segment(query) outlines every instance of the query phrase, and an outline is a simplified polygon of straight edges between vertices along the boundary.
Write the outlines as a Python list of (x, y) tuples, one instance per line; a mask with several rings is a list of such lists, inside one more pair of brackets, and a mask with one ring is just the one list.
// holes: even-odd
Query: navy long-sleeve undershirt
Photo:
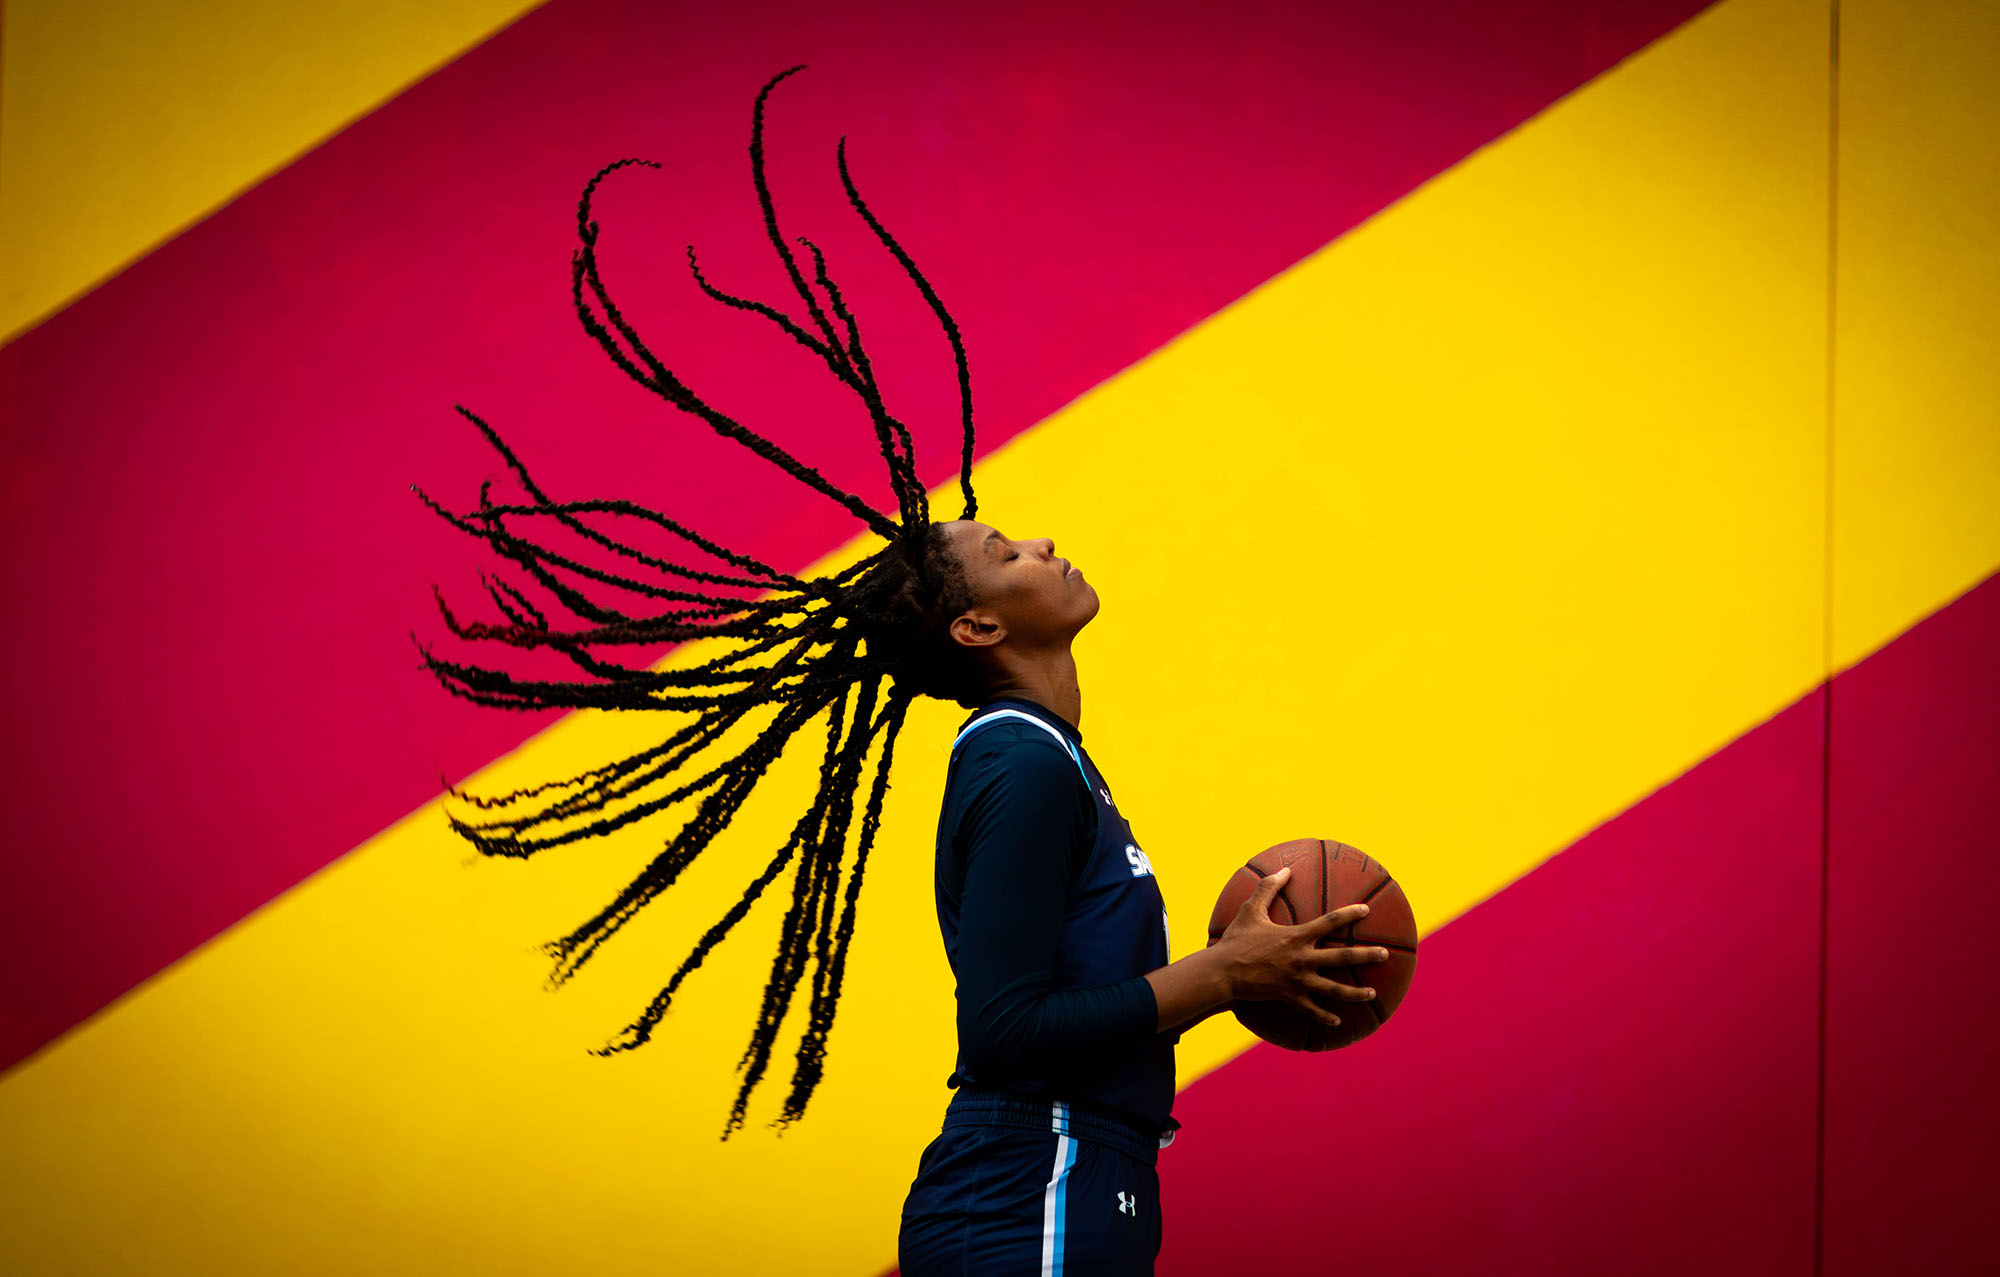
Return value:
[(1119, 1057), (1157, 1034), (1158, 1006), (1151, 984), (1141, 974), (1114, 984), (1055, 990), (1058, 945), (1069, 889), (1080, 878), (1096, 840), (1096, 804), (1071, 758), (1055, 740), (1034, 726), (995, 724), (969, 737), (955, 768), (942, 820), (949, 835), (939, 867), (943, 887), (958, 905), (958, 929), (951, 957), (958, 984), (958, 1080), (991, 1086), (1060, 1075), (1084, 1062)]

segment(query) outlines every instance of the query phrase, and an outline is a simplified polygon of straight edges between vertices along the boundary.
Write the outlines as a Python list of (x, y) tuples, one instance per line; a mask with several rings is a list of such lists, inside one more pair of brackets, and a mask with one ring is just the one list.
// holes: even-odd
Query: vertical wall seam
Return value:
[(1817, 1057), (1815, 1096), (1815, 1162), (1812, 1272), (1822, 1277), (1825, 1263), (1828, 1000), (1834, 668), (1834, 480), (1836, 416), (1839, 165), (1839, 126), (1840, 0), (1829, 0), (1829, 50), (1826, 238), (1824, 457), (1822, 717)]

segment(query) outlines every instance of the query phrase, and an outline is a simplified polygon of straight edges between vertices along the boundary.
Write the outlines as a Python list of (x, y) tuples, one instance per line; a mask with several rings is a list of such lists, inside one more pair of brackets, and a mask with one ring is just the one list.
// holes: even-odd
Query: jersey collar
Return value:
[(1010, 696), (997, 698), (983, 705), (966, 719), (961, 725), (961, 730), (990, 711), (1004, 707), (1028, 713), (1056, 729), (1073, 742), (1081, 743), (1081, 731), (1050, 710), (1030, 700)]

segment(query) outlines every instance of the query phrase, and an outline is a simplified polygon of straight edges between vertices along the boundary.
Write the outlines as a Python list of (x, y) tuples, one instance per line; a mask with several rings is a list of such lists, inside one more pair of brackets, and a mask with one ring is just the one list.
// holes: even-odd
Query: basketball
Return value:
[(1342, 983), (1363, 983), (1377, 990), (1370, 1001), (1325, 1000), (1324, 1005), (1341, 1017), (1338, 1026), (1319, 1023), (1295, 1006), (1280, 1002), (1238, 1002), (1230, 1007), (1240, 1022), (1264, 1040), (1289, 1050), (1325, 1051), (1347, 1046), (1372, 1034), (1396, 1011), (1411, 985), (1417, 960), (1417, 929), (1410, 902), (1385, 866), (1351, 846), (1336, 841), (1307, 838), (1282, 843), (1264, 850), (1232, 874), (1219, 896), (1209, 923), (1208, 944), (1218, 941), (1262, 878), (1288, 865), (1292, 874), (1270, 905), (1270, 920), (1285, 925), (1298, 925), (1348, 904), (1366, 902), (1369, 915), (1320, 939), (1318, 948), (1363, 945), (1389, 949), (1388, 960), (1322, 968), (1322, 974)]

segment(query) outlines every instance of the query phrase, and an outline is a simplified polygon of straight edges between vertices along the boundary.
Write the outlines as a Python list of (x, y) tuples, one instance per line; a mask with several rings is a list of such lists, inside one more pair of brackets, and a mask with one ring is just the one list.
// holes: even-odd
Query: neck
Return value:
[(1050, 711), (1080, 731), (1081, 697), (1077, 667), (1072, 652), (1066, 646), (1060, 650), (1009, 664), (989, 685), (985, 703), (1001, 697), (1011, 697), (1030, 701)]

